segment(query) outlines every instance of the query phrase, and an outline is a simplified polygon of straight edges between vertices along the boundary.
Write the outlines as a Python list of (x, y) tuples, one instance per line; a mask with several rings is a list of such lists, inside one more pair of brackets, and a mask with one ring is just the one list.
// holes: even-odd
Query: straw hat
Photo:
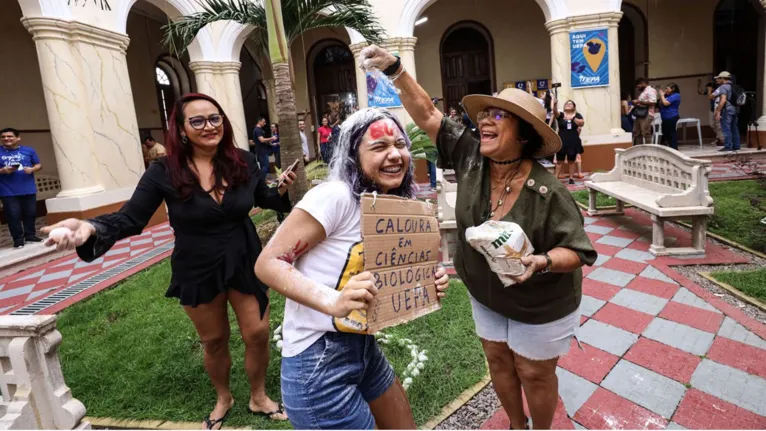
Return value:
[(498, 108), (511, 113), (530, 124), (543, 139), (543, 147), (532, 156), (536, 158), (547, 157), (560, 151), (562, 144), (560, 137), (546, 122), (546, 110), (535, 97), (522, 90), (514, 88), (506, 88), (495, 97), (484, 95), (468, 95), (463, 98), (462, 103), (471, 120), (478, 126), (477, 113), (489, 108)]

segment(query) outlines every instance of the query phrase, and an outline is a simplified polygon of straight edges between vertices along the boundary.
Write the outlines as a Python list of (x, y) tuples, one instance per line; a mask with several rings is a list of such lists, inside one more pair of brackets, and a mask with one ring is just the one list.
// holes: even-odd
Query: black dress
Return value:
[(239, 156), (248, 163), (249, 175), (248, 183), (226, 190), (220, 205), (200, 187), (187, 200), (181, 200), (171, 183), (166, 166), (166, 158), (162, 158), (151, 165), (141, 178), (132, 197), (117, 213), (100, 215), (90, 220), (98, 232), (77, 249), (78, 256), (89, 263), (107, 252), (120, 239), (140, 234), (163, 201), (167, 204), (169, 221), (175, 235), (175, 247), (171, 257), (172, 278), (165, 296), (179, 298), (182, 305), (193, 307), (210, 302), (221, 292), (231, 288), (243, 293), (255, 295), (259, 302), (262, 317), (268, 304), (267, 287), (254, 275), (254, 266), (263, 247), (249, 215), (254, 206), (284, 212), (290, 211), (291, 207), (287, 194), (279, 196), (276, 188), (269, 188), (261, 180), (254, 154), (240, 149)]
[(575, 124), (574, 119), (583, 119), (580, 113), (576, 113), (573, 120), (566, 120), (563, 113), (559, 113), (559, 117), (557, 119), (558, 130), (562, 141), (562, 147), (557, 156), (558, 161), (562, 161), (567, 160), (571, 162), (575, 161), (577, 155), (584, 152), (581, 139), (577, 129), (579, 127)]

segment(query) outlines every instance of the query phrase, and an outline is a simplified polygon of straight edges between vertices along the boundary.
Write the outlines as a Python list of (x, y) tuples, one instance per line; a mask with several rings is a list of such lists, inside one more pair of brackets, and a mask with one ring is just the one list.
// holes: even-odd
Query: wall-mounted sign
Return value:
[(600, 87), (609, 85), (608, 29), (595, 29), (593, 30), (570, 32), (571, 83), (572, 88)]

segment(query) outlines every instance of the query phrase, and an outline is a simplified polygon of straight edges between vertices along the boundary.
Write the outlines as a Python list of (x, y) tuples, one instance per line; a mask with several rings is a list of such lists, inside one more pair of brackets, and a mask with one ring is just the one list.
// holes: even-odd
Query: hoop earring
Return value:
[(187, 144), (188, 143), (188, 139), (185, 135), (181, 137), (181, 140), (183, 144)]

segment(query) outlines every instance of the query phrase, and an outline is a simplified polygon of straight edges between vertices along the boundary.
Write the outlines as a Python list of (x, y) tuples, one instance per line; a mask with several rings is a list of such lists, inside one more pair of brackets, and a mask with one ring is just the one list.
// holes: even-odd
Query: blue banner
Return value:
[(368, 107), (390, 108), (403, 106), (401, 102), (396, 89), (392, 81), (380, 72), (367, 72), (366, 76), (368, 100)]
[(572, 88), (600, 87), (609, 85), (608, 29), (596, 29), (593, 30), (570, 32), (571, 84)]

